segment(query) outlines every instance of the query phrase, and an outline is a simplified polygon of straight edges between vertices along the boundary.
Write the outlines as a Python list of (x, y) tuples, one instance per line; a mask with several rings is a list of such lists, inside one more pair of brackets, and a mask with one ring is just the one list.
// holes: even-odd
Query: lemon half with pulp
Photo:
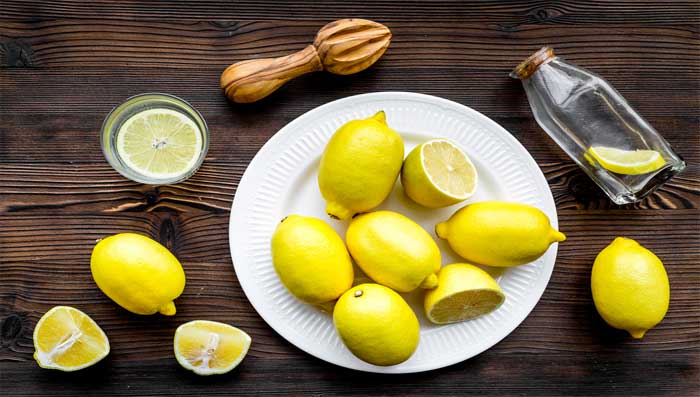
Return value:
[(601, 166), (607, 170), (618, 174), (629, 175), (639, 175), (649, 173), (657, 170), (664, 166), (666, 162), (659, 152), (652, 150), (624, 150), (615, 148), (598, 146), (589, 148), (588, 152), (596, 159)]
[(251, 343), (251, 338), (247, 333), (235, 327), (219, 322), (203, 320), (197, 320), (183, 324), (176, 329), (174, 340), (174, 349), (176, 360), (185, 368), (199, 375), (210, 375), (227, 373), (236, 367), (246, 355)]
[(487, 314), (497, 309), (505, 300), (505, 296), (498, 284), (490, 274), (476, 266), (464, 263), (445, 265), (438, 274), (438, 288), (427, 291), (424, 300), (424, 308), (428, 319), (435, 324), (446, 324), (468, 320)]
[(473, 164), (467, 155), (456, 145), (449, 140), (440, 138), (430, 140), (420, 145), (411, 151), (404, 162), (401, 177), (401, 181), (407, 196), (419, 204), (431, 208), (437, 208), (452, 205), (470, 198), (475, 192), (478, 182), (478, 175)]
[(173, 178), (185, 174), (194, 168), (201, 154), (203, 147), (202, 132), (195, 122), (186, 115), (175, 110), (163, 108), (155, 108), (140, 112), (128, 118), (119, 129), (116, 140), (117, 151), (124, 164), (134, 171), (147, 177), (157, 179)]
[(82, 369), (91, 366), (107, 356), (110, 351), (110, 346), (107, 336), (94, 320), (80, 310), (66, 306), (56, 306), (43, 315), (35, 327), (33, 335), (35, 350), (34, 357), (41, 368), (54, 369), (68, 372)]

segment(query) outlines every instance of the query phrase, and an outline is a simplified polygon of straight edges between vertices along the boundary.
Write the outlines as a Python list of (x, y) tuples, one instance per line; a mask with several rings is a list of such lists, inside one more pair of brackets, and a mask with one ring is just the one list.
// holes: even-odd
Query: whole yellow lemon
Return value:
[(670, 287), (666, 271), (660, 259), (652, 252), (630, 238), (618, 237), (598, 254), (593, 265), (591, 277), (592, 294), (596, 308), (603, 319), (612, 327), (628, 331), (635, 338), (642, 338), (646, 331), (658, 324), (666, 314), (670, 299)]
[(272, 238), (271, 245), (273, 265), (283, 284), (292, 295), (304, 302), (312, 304), (321, 304), (335, 300), (352, 286), (354, 275), (352, 263), (344, 243), (340, 237), (328, 224), (316, 218), (297, 215), (289, 215), (277, 227)]
[(469, 261), (484, 265), (503, 267), (508, 267), (531, 262), (543, 255), (553, 242), (560, 242), (566, 239), (564, 234), (552, 228), (546, 215), (535, 207), (513, 202), (485, 201), (467, 205), (460, 209), (446, 221), (436, 225), (436, 233), (440, 238), (445, 239), (456, 253)]
[(390, 211), (377, 211), (356, 216), (351, 222), (346, 232), (346, 242), (351, 255), (359, 267), (374, 281), (400, 292), (409, 292), (419, 287), (430, 289), (437, 285), (437, 274), (441, 265), (441, 255), (436, 243), (428, 233), (419, 225), (408, 218), (398, 213)]
[(349, 290), (340, 297), (333, 311), (333, 321), (336, 329), (342, 341), (353, 354), (362, 360), (375, 365), (384, 366), (396, 365), (407, 360), (415, 351), (419, 342), (420, 332), (419, 323), (415, 314), (401, 296), (389, 288), (376, 284), (360, 284)]
[(98, 286), (105, 294), (122, 307), (136, 314), (149, 315), (158, 312), (165, 315), (174, 315), (176, 310), (173, 300), (180, 296), (185, 286), (185, 273), (179, 261), (169, 250), (157, 242), (145, 236), (133, 233), (121, 233), (103, 239), (95, 245), (91, 258), (91, 269), (93, 278)]
[(404, 146), (401, 136), (387, 125), (384, 112), (380, 112), (366, 119), (350, 121), (339, 128), (328, 142), (320, 162), (318, 180), (321, 193), (327, 203), (326, 211), (331, 217), (344, 220), (357, 213), (369, 211), (383, 202), (392, 190), (402, 166)]

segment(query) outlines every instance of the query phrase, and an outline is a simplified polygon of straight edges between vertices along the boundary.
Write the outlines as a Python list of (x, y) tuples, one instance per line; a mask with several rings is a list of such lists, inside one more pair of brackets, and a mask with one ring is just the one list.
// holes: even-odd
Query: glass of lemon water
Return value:
[(170, 184), (181, 182), (193, 175), (202, 163), (207, 153), (209, 142), (209, 132), (205, 120), (197, 110), (184, 100), (175, 96), (159, 93), (144, 93), (129, 98), (110, 112), (103, 123), (100, 135), (102, 149), (106, 159), (113, 168), (126, 178), (142, 183), (155, 185)]

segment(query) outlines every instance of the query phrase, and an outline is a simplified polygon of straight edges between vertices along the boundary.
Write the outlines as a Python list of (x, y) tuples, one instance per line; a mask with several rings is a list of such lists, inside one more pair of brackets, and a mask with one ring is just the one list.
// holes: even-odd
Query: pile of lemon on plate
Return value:
[[(467, 154), (448, 139), (432, 139), (418, 146), (404, 158), (404, 144), (401, 136), (387, 125), (385, 113), (380, 111), (370, 118), (350, 121), (339, 128), (328, 142), (319, 165), (318, 180), (320, 191), (327, 203), (326, 211), (331, 218), (349, 223), (344, 241), (326, 221), (293, 213), (282, 220), (273, 234), (271, 244), (273, 265), (283, 284), (297, 299), (332, 313), (335, 327), (342, 341), (355, 356), (371, 364), (385, 366), (399, 364), (412, 356), (420, 340), (420, 327), (416, 315), (400, 294), (424, 288), (424, 308), (427, 319), (436, 324), (446, 324), (473, 319), (496, 310), (507, 298), (494, 278), (475, 264), (503, 267), (515, 266), (533, 261), (545, 253), (551, 243), (565, 240), (565, 235), (552, 228), (546, 215), (536, 208), (524, 204), (494, 201), (477, 202), (463, 207), (446, 220), (436, 225), (436, 234), (450, 245), (466, 262), (442, 266), (441, 252), (429, 233), (408, 217), (393, 211), (374, 211), (390, 194), (399, 175), (406, 195), (425, 208), (440, 208), (456, 204), (473, 196), (478, 184), (478, 174)], [(353, 286), (354, 276), (353, 261), (373, 282)]]

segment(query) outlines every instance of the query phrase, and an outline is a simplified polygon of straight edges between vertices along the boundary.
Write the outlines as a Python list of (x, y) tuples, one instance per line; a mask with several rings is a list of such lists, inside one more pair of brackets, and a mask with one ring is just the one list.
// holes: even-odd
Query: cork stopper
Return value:
[(555, 57), (553, 49), (549, 47), (542, 47), (542, 48), (530, 56), (516, 67), (510, 74), (510, 77), (523, 80), (527, 79), (537, 71), (540, 66), (545, 64), (554, 59)]

